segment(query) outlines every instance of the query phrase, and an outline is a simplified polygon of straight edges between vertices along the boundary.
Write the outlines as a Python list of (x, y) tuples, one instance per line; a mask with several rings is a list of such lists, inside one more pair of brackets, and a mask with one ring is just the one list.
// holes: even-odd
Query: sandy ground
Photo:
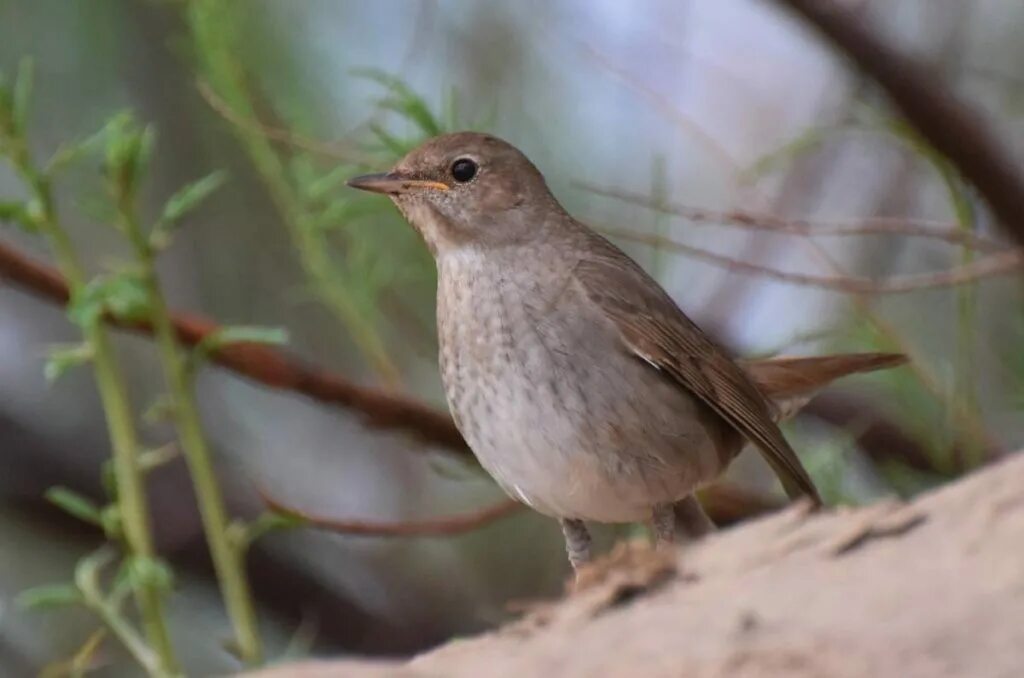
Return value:
[(439, 677), (598, 676), (776, 678), (941, 677), (986, 678), (1024, 676), (1024, 455), (1018, 455), (909, 504), (889, 502), (854, 510), (838, 510), (809, 515), (800, 506), (725, 532), (671, 554), (656, 554), (639, 545), (621, 545), (608, 563), (592, 572), (589, 587), (565, 599), (536, 607), (520, 620), (477, 638), (452, 642), (406, 662), (319, 661), (272, 668), (252, 675), (261, 678), (351, 676)]

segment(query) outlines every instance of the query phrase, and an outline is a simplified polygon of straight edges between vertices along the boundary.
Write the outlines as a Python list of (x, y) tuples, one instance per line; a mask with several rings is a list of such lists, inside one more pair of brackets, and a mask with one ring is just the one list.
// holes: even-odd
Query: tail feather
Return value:
[(786, 419), (793, 415), (809, 401), (818, 391), (837, 379), (851, 374), (867, 372), (899, 366), (909, 361), (905, 355), (893, 353), (860, 353), (810, 357), (780, 357), (762, 360), (746, 361), (741, 364), (765, 396), (777, 407), (777, 420)]

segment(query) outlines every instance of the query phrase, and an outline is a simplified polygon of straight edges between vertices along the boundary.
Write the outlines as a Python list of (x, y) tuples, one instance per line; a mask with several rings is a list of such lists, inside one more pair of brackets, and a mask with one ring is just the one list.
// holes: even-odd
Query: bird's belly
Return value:
[(470, 343), (479, 336), (442, 347), (444, 379), (450, 406), (460, 428), (482, 465), (508, 493), (540, 512), (557, 517), (616, 523), (649, 519), (654, 505), (679, 500), (716, 475), (723, 466), (721, 422), (686, 392), (666, 380), (654, 369), (611, 346), (559, 346), (538, 336), (526, 335), (507, 341)]

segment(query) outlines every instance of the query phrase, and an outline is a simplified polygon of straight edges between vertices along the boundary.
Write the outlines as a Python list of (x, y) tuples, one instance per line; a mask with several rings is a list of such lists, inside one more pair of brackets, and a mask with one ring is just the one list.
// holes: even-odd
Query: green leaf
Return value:
[(212, 354), (229, 345), (240, 343), (249, 343), (279, 345), (287, 343), (288, 335), (286, 329), (255, 326), (224, 326), (205, 336), (195, 347), (193, 354), (197, 360), (204, 360)]
[(231, 527), (232, 543), (238, 548), (245, 549), (257, 540), (271, 532), (294, 529), (307, 524), (307, 520), (295, 515), (272, 511), (266, 511), (248, 524), (236, 521)]
[(12, 223), (19, 227), (27, 232), (33, 233), (37, 232), (38, 228), (27, 207), (26, 203), (17, 201), (0, 201), (0, 222)]
[(70, 369), (83, 365), (91, 361), (94, 355), (93, 347), (89, 344), (81, 343), (77, 344), (59, 346), (50, 349), (44, 368), (44, 375), (47, 382), (53, 384)]
[(98, 153), (103, 147), (110, 130), (111, 121), (108, 121), (103, 127), (90, 135), (78, 141), (68, 144), (61, 144), (46, 164), (45, 174), (52, 176), (83, 157)]
[(379, 105), (386, 110), (392, 110), (413, 123), (427, 136), (435, 136), (441, 133), (442, 129), (437, 119), (433, 114), (425, 100), (417, 94), (401, 79), (376, 69), (356, 69), (353, 75), (374, 81), (383, 86), (391, 95), (379, 101)]
[(161, 216), (150, 240), (157, 249), (164, 247), (169, 241), (171, 230), (181, 219), (200, 205), (203, 201), (224, 184), (227, 178), (226, 172), (218, 170), (196, 181), (186, 185), (172, 196), (165, 205)]
[(107, 459), (101, 465), (101, 484), (108, 498), (113, 501), (117, 499), (117, 481), (115, 468), (112, 459)]
[(34, 74), (33, 62), (31, 58), (24, 58), (20, 63), (13, 91), (12, 106), (12, 117), (16, 133), (23, 136), (27, 129), (31, 95), (33, 86)]
[(96, 551), (80, 559), (75, 567), (74, 576), (74, 583), (84, 596), (98, 599), (103, 597), (100, 585), (99, 575), (104, 567), (114, 560), (115, 552), (110, 545), (103, 545)]
[[(0, 142), (9, 142), (16, 133), (14, 126), (12, 114), (12, 94), (9, 81), (4, 73), (0, 70)], [(4, 146), (0, 144), (0, 151), (4, 150)]]
[(34, 610), (51, 609), (79, 603), (82, 599), (81, 594), (72, 583), (61, 583), (36, 586), (25, 590), (19, 593), (16, 598), (16, 605), (25, 610)]
[(346, 225), (357, 219), (379, 213), (379, 203), (371, 200), (353, 199), (340, 199), (334, 201), (319, 213), (312, 216), (307, 224), (310, 228), (320, 231), (329, 231)]
[(156, 397), (152, 404), (143, 411), (142, 419), (146, 424), (153, 425), (174, 419), (176, 408), (173, 398), (168, 394), (163, 394)]
[(146, 557), (134, 556), (129, 559), (128, 575), (135, 587), (146, 587), (151, 586), (164, 591), (169, 591), (173, 586), (174, 577), (171, 568), (163, 561), (154, 557)]
[(392, 135), (388, 132), (378, 123), (370, 123), (370, 130), (385, 149), (396, 156), (403, 156), (410, 151), (414, 144), (403, 141)]
[[(123, 525), (119, 508), (115, 503), (104, 507), (100, 512), (100, 523), (106, 536), (112, 540), (119, 540), (123, 535)], [(116, 482), (116, 474), (114, 477)]]
[(101, 525), (101, 519), (100, 510), (92, 500), (70, 489), (60, 486), (48, 488), (44, 495), (46, 500), (78, 519), (97, 526)]
[(69, 318), (81, 327), (89, 327), (99, 322), (105, 312), (119, 320), (129, 322), (142, 322), (150, 317), (151, 309), (149, 292), (140, 272), (132, 269), (126, 269), (113, 274), (94, 278), (81, 291), (73, 293), (68, 308)]
[(347, 165), (341, 165), (324, 175), (306, 184), (304, 192), (307, 199), (311, 201), (317, 201), (325, 199), (329, 194), (345, 182), (354, 172), (352, 167)]
[(180, 448), (172, 442), (161, 447), (146, 449), (140, 452), (138, 461), (140, 470), (144, 473), (147, 473), (174, 460), (180, 456)]
[(113, 117), (108, 128), (105, 169), (108, 180), (112, 183), (115, 194), (127, 198), (133, 197), (141, 181), (142, 175), (150, 157), (155, 138), (155, 130), (150, 126), (141, 126), (131, 113), (123, 113)]

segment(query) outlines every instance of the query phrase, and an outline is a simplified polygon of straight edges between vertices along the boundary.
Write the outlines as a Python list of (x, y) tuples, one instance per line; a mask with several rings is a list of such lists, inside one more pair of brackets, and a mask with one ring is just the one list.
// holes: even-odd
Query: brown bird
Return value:
[(406, 155), (390, 172), (353, 178), (351, 187), (388, 195), (426, 243), (438, 267), (437, 313), (441, 374), (454, 420), (481, 464), (510, 496), (561, 522), (571, 564), (576, 568), (590, 559), (590, 538), (584, 521), (611, 523), (649, 521), (659, 542), (672, 542), (677, 529), (696, 536), (713, 528), (692, 493), (722, 473), (748, 440), (759, 449), (791, 497), (804, 495), (819, 504), (817, 489), (776, 423), (791, 407), (837, 376), (900, 364), (902, 355), (869, 354), (737, 363), (679, 309), (667, 293), (630, 258), (588, 227), (572, 218), (553, 197), (540, 171), (515, 147), (491, 135), (463, 132), (436, 137)]

